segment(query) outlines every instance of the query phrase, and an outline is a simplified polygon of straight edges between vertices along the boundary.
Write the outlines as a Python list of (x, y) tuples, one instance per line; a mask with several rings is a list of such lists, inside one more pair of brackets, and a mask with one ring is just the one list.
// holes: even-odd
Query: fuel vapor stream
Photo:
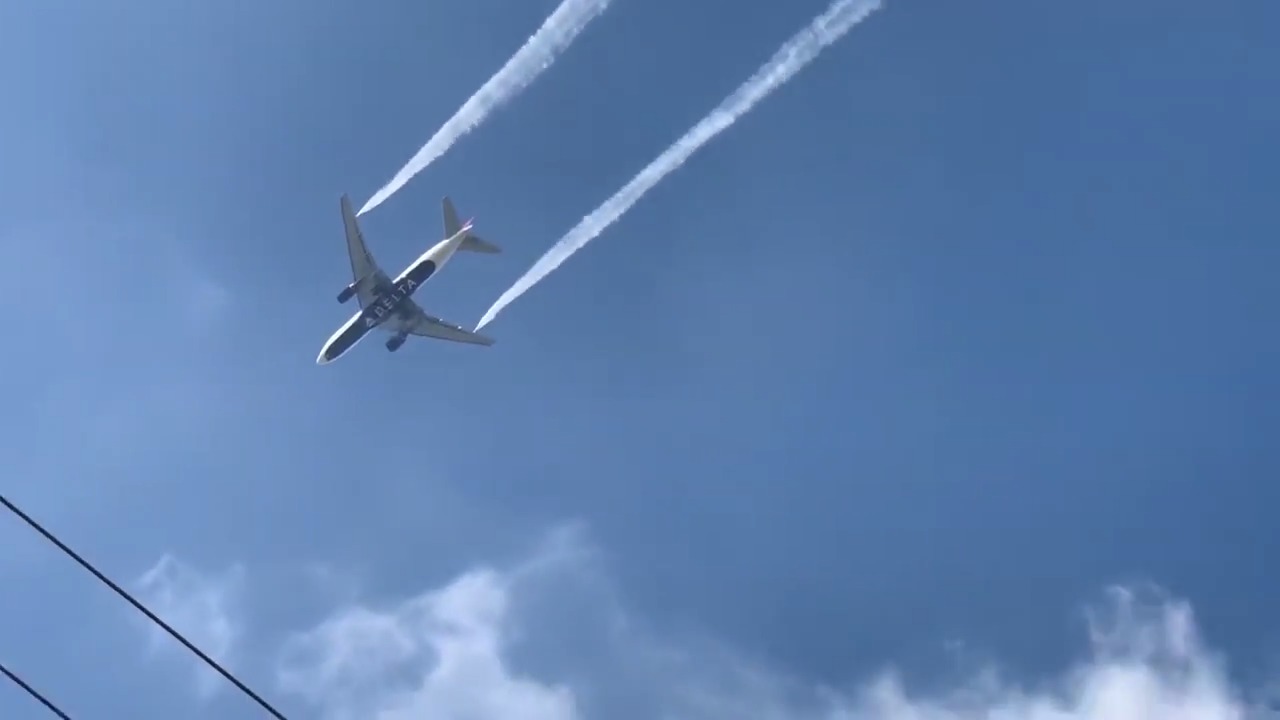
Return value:
[(677, 169), (698, 149), (730, 126), (819, 55), (823, 49), (841, 38), (856, 25), (881, 6), (881, 0), (835, 0), (827, 10), (789, 40), (752, 76), (614, 195), (583, 219), (551, 248), (489, 308), (476, 327), (477, 331), (493, 320), (499, 312), (556, 268), (568, 258), (617, 220), (646, 193), (670, 173)]
[(612, 0), (564, 0), (525, 43), (481, 88), (475, 92), (386, 185), (377, 191), (358, 212), (358, 217), (378, 206), (448, 150), (455, 142), (475, 128), (492, 112), (524, 90), (545, 70), (550, 66), (592, 20), (606, 10)]

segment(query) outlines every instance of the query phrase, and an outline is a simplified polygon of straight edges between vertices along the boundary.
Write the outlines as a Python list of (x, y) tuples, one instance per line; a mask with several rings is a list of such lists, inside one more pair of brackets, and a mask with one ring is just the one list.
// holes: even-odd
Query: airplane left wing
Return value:
[(410, 311), (404, 316), (398, 316), (387, 321), (383, 325), (388, 330), (402, 332), (413, 335), (456, 342), (488, 346), (494, 344), (495, 340), (427, 314), (419, 306), (409, 301)]
[(341, 198), (341, 208), (348, 251), (351, 264), (356, 296), (361, 307), (366, 307), (376, 301), (378, 289), (391, 285), (391, 280), (378, 266), (367, 248), (348, 197), (345, 193)]

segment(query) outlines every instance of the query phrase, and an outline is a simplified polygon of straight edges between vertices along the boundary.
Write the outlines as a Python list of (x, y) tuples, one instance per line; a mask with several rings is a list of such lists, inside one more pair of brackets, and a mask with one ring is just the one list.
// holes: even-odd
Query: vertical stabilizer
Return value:
[(461, 224), (455, 208), (450, 198), (446, 196), (442, 201), (442, 209), (444, 229), (444, 238), (448, 238), (452, 237), (461, 230)]

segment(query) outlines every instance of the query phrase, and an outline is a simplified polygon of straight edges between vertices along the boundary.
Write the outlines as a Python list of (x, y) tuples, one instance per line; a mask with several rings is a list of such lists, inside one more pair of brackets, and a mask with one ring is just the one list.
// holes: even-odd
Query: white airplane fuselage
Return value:
[[(422, 284), (435, 275), (451, 259), (468, 235), (469, 226), (464, 228), (451, 237), (441, 241), (421, 255), (386, 288), (381, 289), (375, 301), (364, 307), (341, 326), (324, 344), (316, 360), (321, 365), (334, 361), (350, 350), (372, 330), (396, 315), (401, 306)], [(355, 284), (369, 282), (369, 279), (361, 278)]]

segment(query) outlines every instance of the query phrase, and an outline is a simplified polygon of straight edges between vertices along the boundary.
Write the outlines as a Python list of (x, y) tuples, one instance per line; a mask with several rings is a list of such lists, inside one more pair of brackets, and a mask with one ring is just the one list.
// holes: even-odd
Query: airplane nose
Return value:
[(322, 365), (326, 364), (331, 361), (326, 355), (327, 347), (322, 349), (316, 359), (316, 365)]

